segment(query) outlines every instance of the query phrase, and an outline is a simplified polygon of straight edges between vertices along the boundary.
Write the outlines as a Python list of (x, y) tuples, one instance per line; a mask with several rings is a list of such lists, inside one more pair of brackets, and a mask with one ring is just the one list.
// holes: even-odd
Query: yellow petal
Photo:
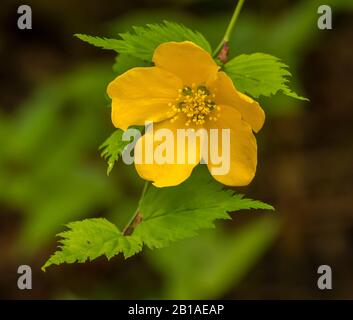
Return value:
[(257, 132), (261, 129), (264, 123), (265, 119), (265, 114), (263, 110), (258, 103), (251, 98), (240, 92), (236, 90), (232, 81), (224, 72), (219, 72), (215, 80), (211, 80), (208, 84), (210, 89), (215, 95), (215, 100), (217, 104), (222, 105), (226, 105), (231, 106), (235, 108), (240, 112), (243, 119), (250, 124), (254, 131)]
[(139, 68), (132, 69), (119, 76), (110, 83), (107, 89), (107, 93), (112, 100), (112, 121), (115, 127), (125, 130), (132, 125), (143, 125), (145, 121), (160, 121), (168, 118), (174, 115), (170, 104), (175, 102), (178, 95), (178, 91), (183, 85), (181, 80), (171, 73), (160, 68), (156, 67)]
[(210, 54), (192, 42), (186, 41), (184, 42), (170, 42), (164, 43), (158, 46), (154, 53), (153, 60), (156, 66), (160, 67), (176, 75), (183, 80), (184, 84), (191, 86), (193, 83), (198, 84), (206, 83), (209, 77), (214, 77), (219, 68), (212, 58)]
[[(209, 138), (209, 151), (208, 168), (215, 179), (223, 184), (230, 186), (244, 186), (249, 184), (255, 175), (257, 163), (257, 144), (252, 129), (248, 123), (241, 119), (241, 115), (236, 109), (229, 106), (222, 105), (220, 111), (218, 120), (216, 122), (210, 121), (207, 122), (207, 126), (208, 130), (213, 129), (218, 129), (218, 145)], [(221, 129), (229, 129), (229, 146), (230, 146), (228, 155), (227, 157), (226, 148), (222, 149), (222, 136)], [(218, 156), (223, 156), (222, 161), (212, 160), (212, 156), (210, 153), (218, 152)], [(223, 166), (223, 173), (215, 175), (214, 169), (220, 169), (221, 165)], [(216, 149), (212, 151), (212, 145)]]
[[(201, 139), (196, 138), (193, 145), (187, 138), (184, 145), (177, 143), (177, 129), (184, 129), (185, 119), (179, 119), (172, 123), (169, 119), (153, 125), (153, 131), (147, 131), (144, 136), (139, 139), (135, 147), (135, 166), (138, 173), (145, 180), (153, 181), (153, 184), (158, 187), (165, 187), (178, 185), (187, 179), (191, 175), (193, 168), (200, 162), (200, 151)], [(158, 156), (160, 153), (166, 156), (167, 152), (161, 152), (167, 145), (172, 152), (169, 159), (172, 160), (162, 164)], [(157, 132), (163, 133), (159, 129), (169, 129), (171, 134), (169, 139), (158, 137)], [(189, 153), (189, 145), (191, 150)]]

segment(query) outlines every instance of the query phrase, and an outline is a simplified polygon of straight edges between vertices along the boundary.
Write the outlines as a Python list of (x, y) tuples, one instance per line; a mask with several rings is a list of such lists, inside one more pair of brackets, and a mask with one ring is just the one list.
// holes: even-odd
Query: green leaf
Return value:
[(240, 91), (249, 94), (255, 98), (257, 98), (262, 95), (265, 96), (270, 96), (281, 92), (286, 95), (301, 100), (309, 100), (307, 99), (296, 94), (296, 93), (289, 89), (288, 84), (291, 74), (288, 69), (288, 66), (282, 62), (279, 58), (263, 53), (248, 54), (243, 54), (234, 58), (224, 65), (224, 70), (231, 78), (236, 88)]
[(59, 241), (61, 250), (56, 251), (42, 267), (43, 272), (48, 267), (53, 264), (58, 265), (64, 263), (74, 263), (76, 262), (83, 263), (89, 260), (91, 261), (102, 255), (106, 256), (108, 260), (119, 253), (123, 251), (125, 258), (140, 251), (142, 247), (141, 243), (134, 238), (129, 236), (123, 236), (116, 226), (105, 219), (101, 218), (95, 218), (93, 219), (87, 219), (80, 221), (70, 223), (66, 226), (70, 229), (57, 235), (63, 238)]
[(113, 39), (103, 38), (81, 34), (76, 34), (75, 36), (84, 41), (95, 46), (105, 49), (113, 50), (122, 54), (126, 54), (145, 61), (151, 61), (152, 59), (153, 53), (157, 46), (164, 42), (175, 41), (179, 42), (184, 41), (191, 41), (198, 45), (210, 53), (212, 52), (210, 44), (201, 33), (193, 31), (183, 25), (172, 22), (165, 21), (160, 24), (149, 24), (142, 26), (134, 27), (132, 32), (118, 34), (122, 39)]
[(112, 135), (108, 137), (105, 141), (98, 149), (102, 149), (101, 155), (106, 161), (107, 159), (108, 166), (107, 171), (107, 175), (109, 175), (113, 168), (116, 161), (118, 161), (119, 157), (121, 156), (124, 149), (130, 142), (131, 141), (123, 141), (122, 136), (123, 138), (124, 131), (120, 129), (117, 129)]
[(134, 235), (139, 237), (149, 248), (158, 248), (166, 246), (173, 241), (197, 235), (198, 230), (202, 229), (213, 228), (215, 219), (230, 219), (228, 212), (251, 208), (258, 209), (266, 209), (273, 210), (272, 206), (261, 202), (243, 198), (240, 194), (235, 195), (233, 191), (222, 189), (222, 185), (214, 181), (207, 170), (201, 167), (193, 173), (192, 177), (180, 185), (175, 187), (163, 188), (150, 187), (142, 201), (140, 209), (143, 216), (143, 222), (135, 230)]
[(85, 42), (86, 42), (94, 46), (99, 47), (103, 49), (110, 50), (114, 50), (118, 52), (117, 49), (118, 48), (122, 45), (122, 40), (106, 38), (104, 37), (93, 36), (82, 34), (75, 34), (74, 36)]
[[(120, 157), (124, 151), (126, 146), (132, 142), (134, 138), (129, 139), (131, 140), (123, 140), (124, 131), (118, 128), (111, 136), (110, 135), (98, 149), (102, 149), (101, 156), (107, 161), (108, 165), (107, 171), (107, 175), (109, 175), (113, 168), (115, 163)], [(132, 126), (128, 129), (134, 129), (143, 132), (144, 127), (140, 126)]]
[(119, 75), (125, 72), (134, 67), (146, 67), (151, 66), (151, 63), (127, 54), (119, 54), (116, 58), (115, 62), (113, 66), (113, 71), (118, 75)]
[(230, 219), (229, 212), (252, 208), (274, 210), (271, 205), (245, 198), (241, 195), (235, 195), (232, 191), (223, 189), (221, 185), (213, 180), (206, 169), (199, 167), (187, 181), (176, 187), (164, 188), (149, 187), (140, 203), (139, 212), (142, 218), (141, 222), (136, 226), (131, 235), (125, 236), (111, 223), (103, 219), (89, 219), (72, 223), (67, 226), (71, 229), (58, 235), (63, 238), (61, 242), (61, 250), (56, 252), (44, 265), (43, 269), (53, 264), (81, 262), (94, 259), (100, 255), (105, 255), (108, 259), (123, 251), (125, 258), (129, 257), (141, 251), (142, 246), (145, 245), (152, 249), (164, 247), (177, 240), (197, 235), (198, 231), (202, 229), (214, 228), (214, 221), (218, 219)]

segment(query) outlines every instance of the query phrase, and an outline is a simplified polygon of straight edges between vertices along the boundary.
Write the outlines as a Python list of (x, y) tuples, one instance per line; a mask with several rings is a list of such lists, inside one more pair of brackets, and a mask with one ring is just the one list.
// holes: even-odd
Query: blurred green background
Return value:
[[(105, 89), (114, 76), (112, 67), (116, 54), (91, 47), (73, 37), (74, 32), (114, 37), (136, 25), (161, 21), (165, 19), (182, 23), (203, 33), (214, 47), (221, 39), (236, 2), (229, 0), (104, 0), (97, 2), (74, 0), (51, 1), (33, 0), (27, 2), (33, 10), (33, 30), (17, 30), (17, 8), (21, 3), (14, 1), (2, 1), (0, 15), (0, 243), (0, 298), (15, 299), (80, 299), (84, 298), (119, 299), (173, 298), (177, 299), (308, 298), (353, 298), (353, 178), (353, 99), (352, 95), (353, 53), (353, 4), (345, 0), (324, 1), (333, 9), (333, 30), (318, 30), (317, 25), (319, 0), (290, 0), (246, 1), (231, 42), (231, 56), (242, 53), (263, 52), (278, 56), (290, 65), (293, 76), (293, 87), (312, 101), (308, 104), (280, 96), (260, 100), (267, 114), (267, 122), (258, 137), (260, 151), (257, 176), (249, 187), (235, 190), (275, 205), (277, 213), (246, 211), (234, 213), (232, 222), (219, 223), (216, 230), (202, 232), (198, 238), (183, 240), (166, 249), (145, 252), (125, 261), (119, 256), (108, 262), (102, 257), (92, 263), (52, 267), (44, 274), (39, 268), (56, 248), (55, 234), (62, 230), (65, 223), (87, 217), (106, 217), (119, 225), (123, 224), (135, 206), (142, 184), (133, 169), (122, 164), (117, 165), (110, 176), (106, 177), (106, 163), (99, 155), (97, 148), (113, 130)], [(316, 287), (317, 267), (326, 263), (333, 268), (333, 291), (321, 291)], [(28, 291), (17, 290), (17, 267), (28, 263), (33, 269), (33, 289)]]

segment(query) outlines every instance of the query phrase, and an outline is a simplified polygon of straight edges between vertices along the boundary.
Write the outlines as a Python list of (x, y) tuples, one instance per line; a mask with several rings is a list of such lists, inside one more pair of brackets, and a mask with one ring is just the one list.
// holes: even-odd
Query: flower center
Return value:
[(188, 126), (192, 124), (200, 125), (204, 124), (206, 120), (211, 120), (216, 121), (218, 114), (212, 111), (219, 111), (219, 108), (214, 101), (215, 95), (211, 93), (205, 85), (201, 85), (197, 86), (194, 83), (191, 87), (187, 86), (179, 90), (179, 95), (177, 101), (175, 105), (170, 104), (177, 113), (171, 120), (173, 123), (179, 116), (179, 114), (184, 114), (187, 119), (185, 125)]

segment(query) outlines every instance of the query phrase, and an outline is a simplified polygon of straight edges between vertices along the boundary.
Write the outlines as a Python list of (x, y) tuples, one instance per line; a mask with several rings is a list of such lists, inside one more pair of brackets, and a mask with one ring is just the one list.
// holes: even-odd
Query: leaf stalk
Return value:
[(126, 225), (123, 229), (123, 235), (130, 235), (138, 224), (141, 223), (143, 217), (141, 212), (140, 211), (140, 207), (143, 199), (145, 195), (149, 185), (149, 181), (145, 181), (143, 189), (139, 200), (138, 205), (134, 213)]
[(229, 48), (229, 41), (233, 32), (235, 25), (241, 10), (245, 0), (239, 0), (234, 11), (232, 16), (225, 33), (222, 40), (216, 49), (213, 54), (213, 56), (218, 58), (221, 62), (225, 63), (226, 62), (228, 58)]

